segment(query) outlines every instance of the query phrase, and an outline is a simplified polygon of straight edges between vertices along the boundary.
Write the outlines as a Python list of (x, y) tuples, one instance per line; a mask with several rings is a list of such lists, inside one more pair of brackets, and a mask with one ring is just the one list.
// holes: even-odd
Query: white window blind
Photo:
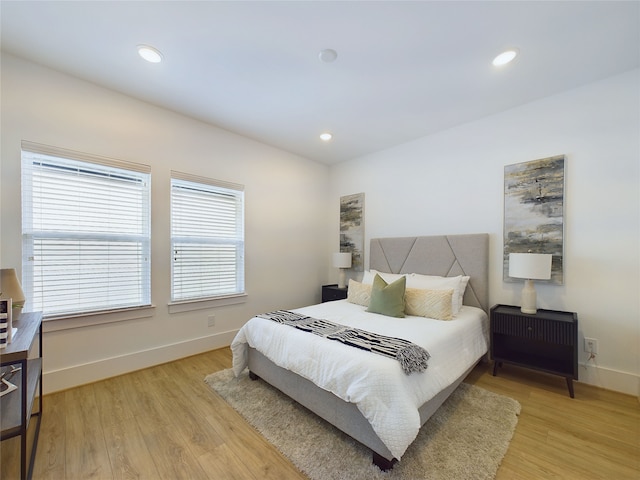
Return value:
[(194, 176), (172, 171), (171, 190), (172, 271), (172, 301), (176, 302), (203, 299), (244, 293), (244, 194), (242, 186)]
[(149, 167), (23, 142), (22, 156), (23, 238), (23, 282), (28, 310), (43, 311), (46, 317), (61, 316), (150, 305), (150, 178)]

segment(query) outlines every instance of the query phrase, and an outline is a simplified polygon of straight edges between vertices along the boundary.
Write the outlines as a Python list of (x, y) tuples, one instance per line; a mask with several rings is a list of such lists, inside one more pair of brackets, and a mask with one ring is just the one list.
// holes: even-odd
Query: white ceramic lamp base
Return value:
[(521, 294), (521, 309), (522, 313), (531, 314), (535, 314), (537, 311), (537, 295), (534, 286), (533, 280), (527, 279), (524, 284), (524, 287)]
[(345, 270), (344, 268), (340, 268), (339, 271), (338, 287), (341, 288), (345, 288), (346, 279)]

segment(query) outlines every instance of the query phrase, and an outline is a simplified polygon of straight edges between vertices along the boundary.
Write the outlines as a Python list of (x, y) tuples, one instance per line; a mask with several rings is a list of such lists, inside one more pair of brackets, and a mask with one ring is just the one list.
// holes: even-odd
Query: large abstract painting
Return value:
[(341, 197), (340, 200), (340, 252), (352, 252), (352, 270), (357, 271), (364, 271), (364, 193), (360, 193)]
[(508, 263), (509, 253), (539, 253), (552, 254), (552, 274), (548, 283), (563, 284), (564, 222), (564, 182), (565, 160), (564, 154), (533, 161), (505, 166), (504, 171), (504, 241), (503, 276), (505, 281), (515, 281), (508, 276)]

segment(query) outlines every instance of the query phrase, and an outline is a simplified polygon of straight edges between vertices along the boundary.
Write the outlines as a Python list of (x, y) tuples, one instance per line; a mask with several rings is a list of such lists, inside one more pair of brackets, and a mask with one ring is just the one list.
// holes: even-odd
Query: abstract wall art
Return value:
[(340, 252), (352, 252), (352, 265), (351, 269), (356, 272), (360, 272), (364, 270), (364, 193), (360, 193), (340, 197)]
[(551, 279), (547, 283), (564, 284), (563, 265), (564, 243), (564, 201), (565, 155), (559, 155), (537, 160), (505, 166), (504, 171), (504, 238), (503, 261), (503, 277), (505, 281), (517, 281), (508, 276), (508, 263), (509, 253), (538, 253), (553, 254)]

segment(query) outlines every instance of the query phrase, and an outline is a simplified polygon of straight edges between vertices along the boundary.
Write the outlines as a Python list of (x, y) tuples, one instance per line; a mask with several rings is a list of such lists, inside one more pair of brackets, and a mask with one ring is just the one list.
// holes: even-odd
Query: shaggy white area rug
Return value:
[(450, 480), (493, 479), (507, 450), (516, 426), (521, 407), (518, 401), (463, 382), (422, 428), (417, 438), (390, 472), (383, 472), (371, 463), (371, 451), (261, 380), (251, 381), (246, 371), (236, 379), (230, 369), (208, 375), (205, 381), (271, 443), (277, 447), (299, 469), (313, 480), (421, 480)]

